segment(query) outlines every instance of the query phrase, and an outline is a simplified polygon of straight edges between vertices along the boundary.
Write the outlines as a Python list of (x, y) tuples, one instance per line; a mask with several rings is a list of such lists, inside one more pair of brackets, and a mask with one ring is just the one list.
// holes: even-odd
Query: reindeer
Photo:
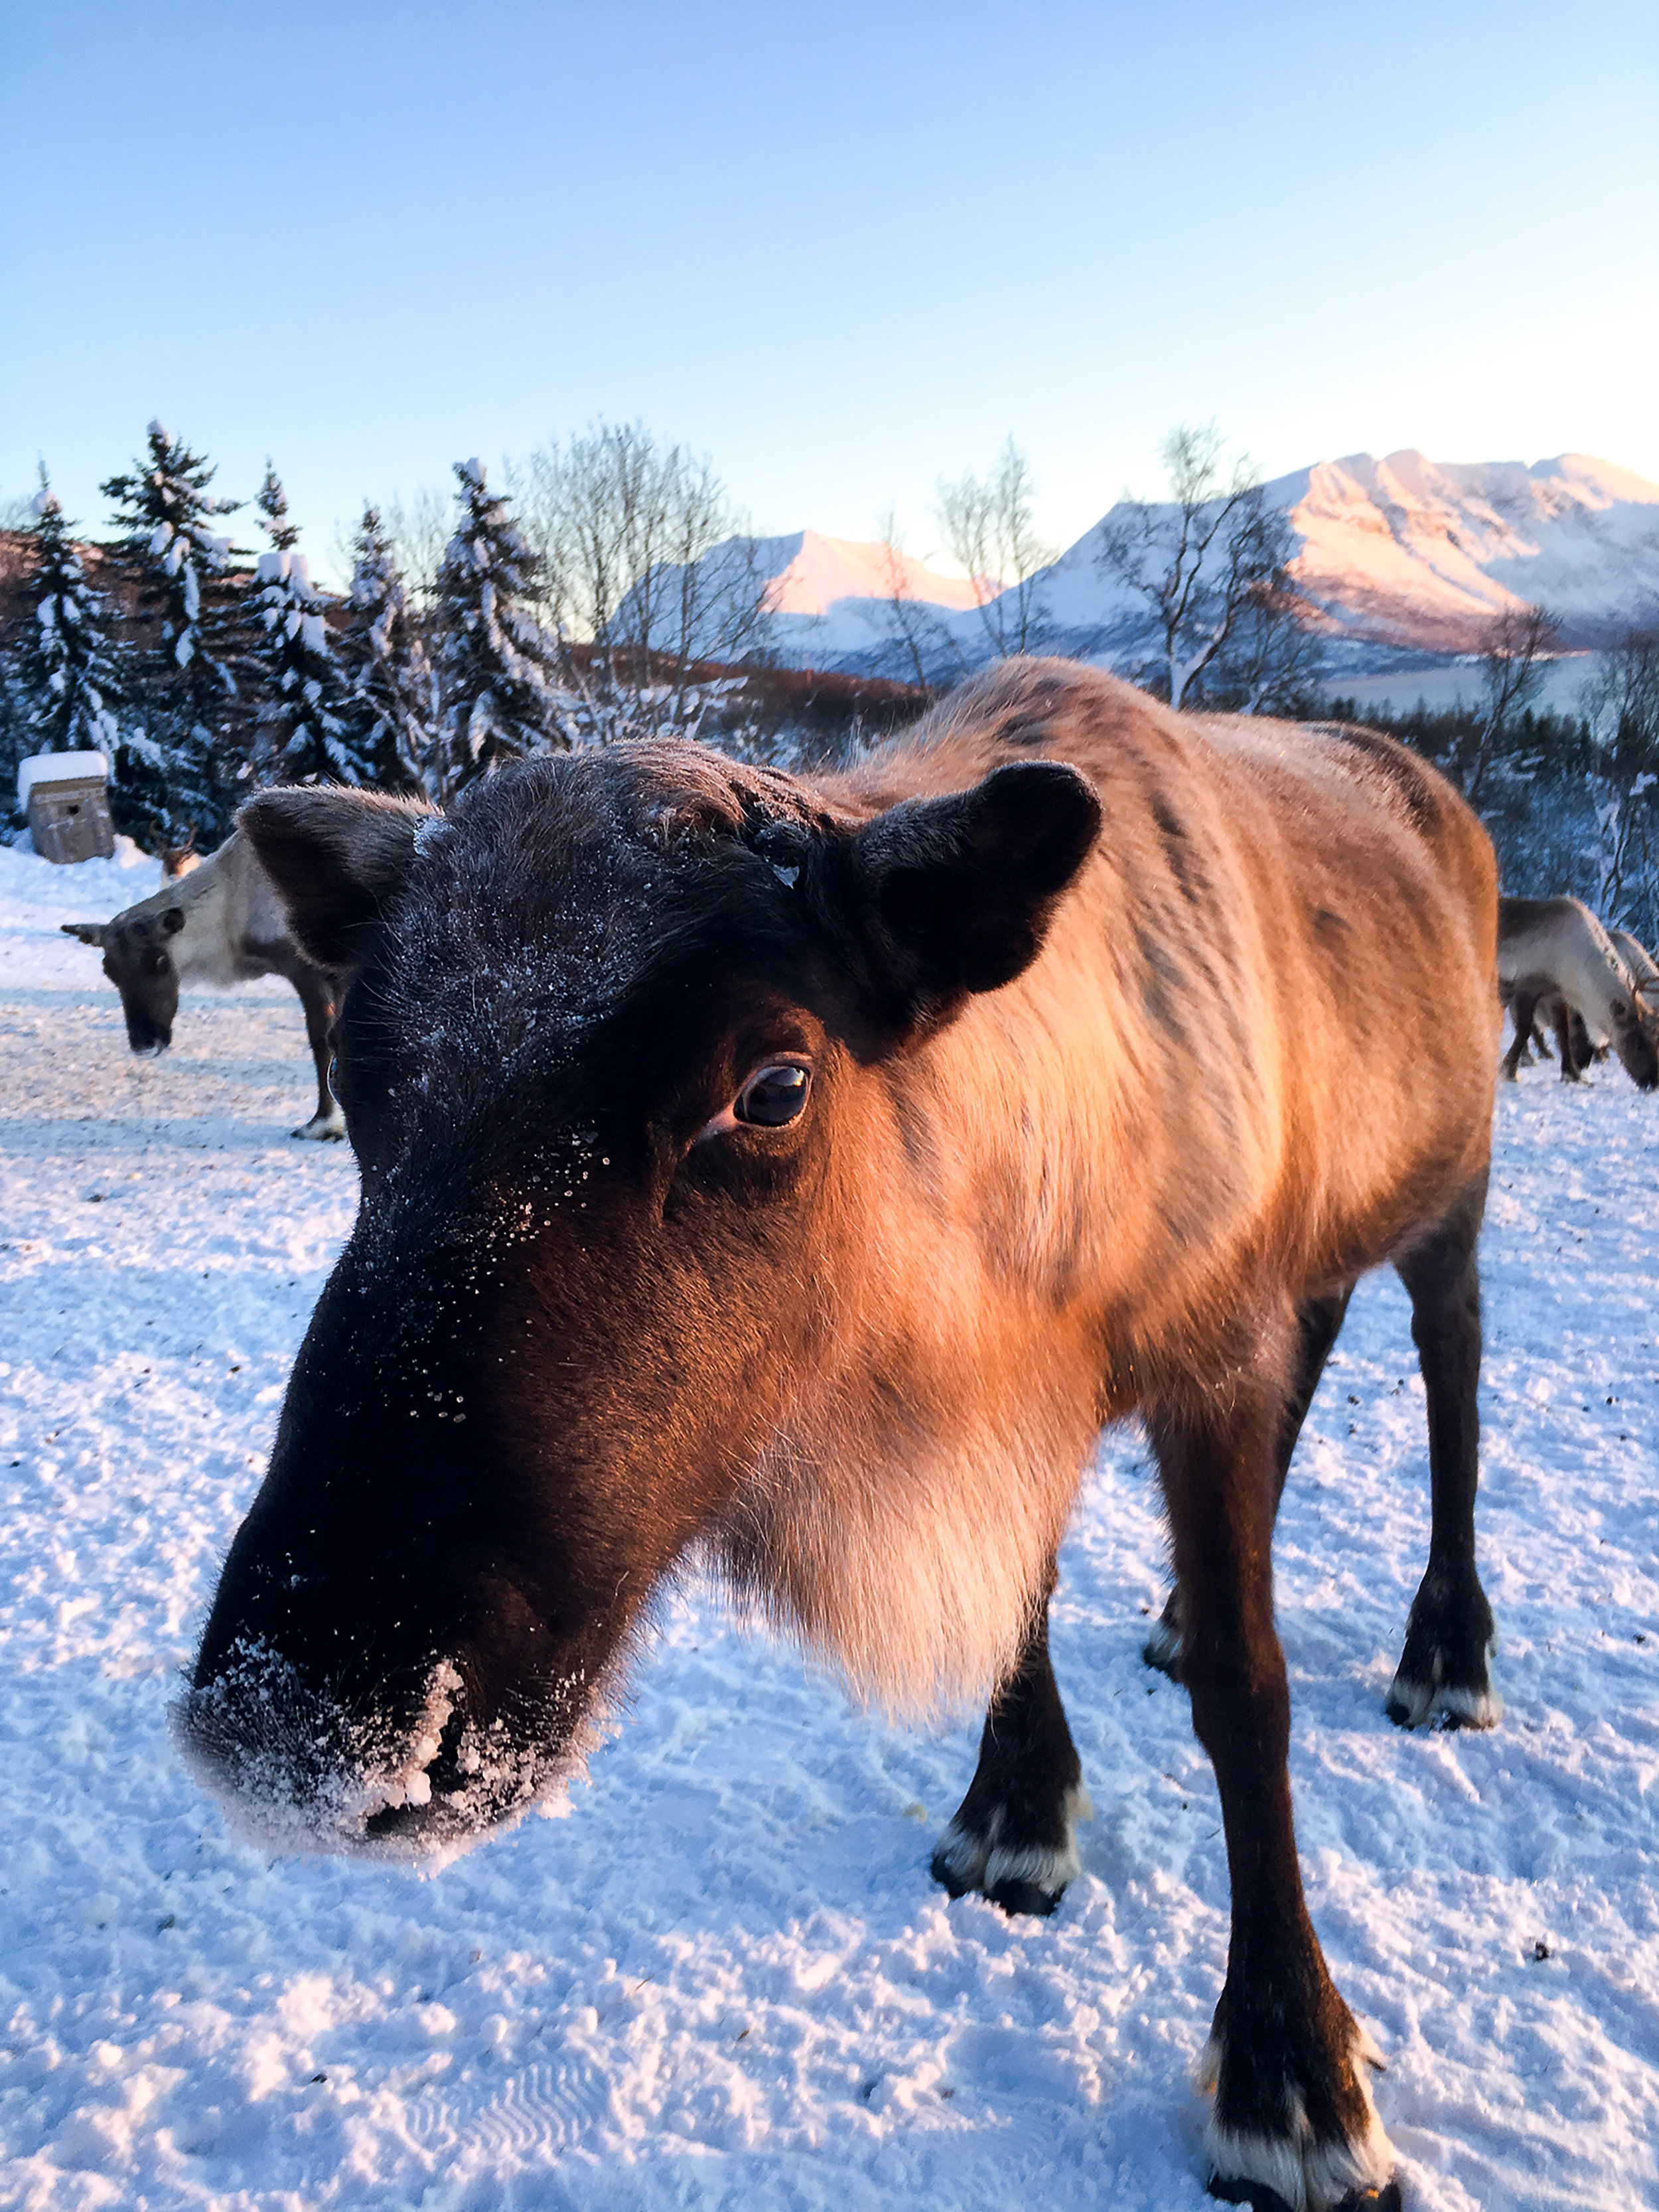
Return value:
[(1588, 1060), (1580, 1058), (1570, 1026), (1572, 1014), (1583, 1016), (1591, 1048), (1607, 1040), (1638, 1086), (1649, 1091), (1659, 1085), (1659, 1007), (1645, 1000), (1603, 926), (1581, 901), (1561, 897), (1542, 900), (1499, 899), (1498, 966), (1499, 993), (1514, 1021), (1514, 1040), (1501, 1065), (1504, 1079), (1515, 1081), (1522, 1052), (1540, 1013), (1554, 1023), (1563, 1080), (1577, 1081)]
[(1638, 1009), (1645, 1015), (1659, 1018), (1659, 966), (1646, 948), (1632, 933), (1620, 927), (1611, 927), (1607, 933), (1632, 979)]
[(1300, 1885), (1288, 1772), (1289, 1702), (1269, 1563), (1280, 1477), (1358, 1274), (1391, 1261), (1407, 1283), (1426, 1389), (1434, 1529), (1389, 1708), (1404, 1723), (1497, 1719), (1474, 1534), (1480, 1332), (1475, 1249), (1488, 1174), (1497, 1009), (1495, 861), (1479, 821), (1432, 768), (1376, 733), (1176, 715), (1101, 672), (1044, 660), (1006, 662), (846, 774), (793, 777), (667, 740), (518, 763), (473, 785), (441, 817), (416, 804), (319, 787), (264, 792), (240, 817), (307, 957), (340, 980), (339, 1089), (362, 1177), (361, 1211), (296, 1359), (268, 1474), (228, 1557), (174, 1723), (193, 1766), (249, 1832), (312, 1847), (407, 1856), (473, 1841), (560, 1788), (594, 1741), (666, 1581), (697, 1558), (879, 1704), (921, 1713), (988, 1698), (977, 1771), (933, 1863), (947, 1889), (1046, 1914), (1076, 1874), (1084, 1779), (1049, 1660), (1047, 1613), (1061, 1538), (1101, 1422), (1142, 1413), (1162, 1472), (1184, 1620), (1181, 1670), (1219, 1787), (1232, 1887), (1232, 1943), (1202, 2077), (1214, 2094), (1206, 2147), (1218, 2194), (1307, 2208), (1400, 2202), (1367, 2076), (1379, 2057), (1330, 1980)]
[(289, 933), (275, 891), (248, 841), (234, 833), (210, 857), (198, 860), (188, 848), (179, 848), (184, 863), (155, 893), (106, 921), (60, 924), (64, 933), (103, 951), (103, 970), (119, 993), (131, 1051), (156, 1055), (170, 1048), (181, 984), (220, 989), (273, 974), (287, 977), (301, 999), (317, 1077), (318, 1103), (311, 1120), (291, 1133), (296, 1137), (331, 1141), (345, 1136), (345, 1121), (329, 1085), (329, 1030), (335, 1013), (331, 981), (305, 956)]

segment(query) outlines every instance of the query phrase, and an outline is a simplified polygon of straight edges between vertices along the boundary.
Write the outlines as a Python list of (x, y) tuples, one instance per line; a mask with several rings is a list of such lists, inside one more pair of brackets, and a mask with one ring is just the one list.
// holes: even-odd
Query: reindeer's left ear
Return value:
[(82, 922), (66, 922), (59, 925), (60, 931), (89, 945), (99, 947), (105, 945), (106, 925), (101, 923)]
[(1040, 952), (1055, 906), (1084, 864), (1098, 836), (1103, 814), (1094, 788), (1078, 770), (1060, 763), (1038, 761), (1007, 763), (965, 792), (901, 802), (850, 836), (820, 848), (813, 887), (851, 944), (854, 966), (897, 1027), (938, 1018), (967, 994), (998, 989), (1021, 974)]
[(296, 943), (314, 963), (337, 975), (357, 965), (386, 907), (400, 893), (414, 861), (416, 830), (432, 810), (409, 802), (343, 789), (293, 787), (263, 792), (241, 808), (236, 822), (276, 890)]

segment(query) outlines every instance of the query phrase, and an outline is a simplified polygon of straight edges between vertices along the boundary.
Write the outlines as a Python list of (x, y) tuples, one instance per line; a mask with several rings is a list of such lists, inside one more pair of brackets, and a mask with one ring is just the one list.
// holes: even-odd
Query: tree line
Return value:
[[(635, 425), (603, 425), (542, 447), (491, 483), (477, 460), (456, 463), (454, 495), (368, 507), (338, 553), (350, 582), (336, 596), (313, 584), (280, 479), (270, 466), (250, 506), (263, 548), (234, 547), (225, 526), (243, 504), (217, 495), (212, 465), (156, 422), (137, 460), (104, 483), (115, 529), (98, 545), (79, 540), (45, 478), (27, 514), (24, 616), (0, 653), (0, 771), (28, 752), (98, 748), (111, 756), (116, 823), (147, 848), (218, 842), (247, 792), (265, 782), (331, 781), (446, 800), (474, 777), (526, 754), (644, 735), (690, 734), (776, 758), (777, 730), (757, 722), (732, 673), (773, 662), (772, 617), (752, 539), (708, 461)], [(1297, 586), (1292, 531), (1246, 459), (1228, 459), (1214, 425), (1178, 427), (1164, 443), (1165, 498), (1119, 501), (1085, 555), (1107, 620), (1061, 629), (1048, 580), (1056, 554), (1037, 531), (1030, 465), (1011, 437), (988, 471), (940, 481), (934, 511), (942, 553), (970, 580), (970, 609), (954, 621), (915, 593), (890, 515), (887, 585), (872, 611), (874, 661), (927, 696), (996, 658), (1056, 648), (1103, 660), (1176, 707), (1357, 720), (1392, 732), (1437, 763), (1488, 821), (1511, 890), (1571, 891), (1648, 939), (1659, 935), (1659, 624), (1632, 629), (1601, 656), (1575, 713), (1540, 713), (1537, 702), (1559, 638), (1546, 610), (1519, 605), (1494, 617), (1470, 665), (1472, 696), (1453, 709), (1392, 715), (1328, 696), (1324, 617)], [(890, 700), (876, 728), (900, 719)]]
[(1495, 841), (1504, 890), (1523, 896), (1571, 895), (1581, 898), (1607, 922), (1628, 928), (1646, 944), (1659, 943), (1659, 623), (1632, 625), (1595, 657), (1595, 672), (1578, 689), (1575, 711), (1543, 711), (1538, 702), (1557, 635), (1547, 612), (1522, 606), (1493, 617), (1470, 701), (1437, 711), (1423, 704), (1395, 714), (1334, 698), (1328, 711), (1336, 719), (1364, 722), (1399, 739), (1437, 764), (1475, 806)]
[(538, 451), (498, 489), (476, 459), (458, 463), (449, 512), (428, 495), (410, 512), (368, 504), (344, 550), (350, 582), (339, 596), (313, 583), (280, 478), (270, 465), (251, 506), (263, 547), (235, 547), (226, 521), (245, 504), (216, 493), (213, 465), (156, 421), (137, 460), (102, 483), (115, 528), (105, 544), (80, 540), (46, 477), (22, 518), (28, 547), (22, 617), (0, 659), (4, 768), (31, 752), (98, 749), (110, 757), (116, 825), (147, 848), (218, 843), (249, 791), (268, 783), (332, 781), (442, 800), (508, 759), (616, 737), (696, 732), (731, 689), (704, 665), (766, 659), (765, 587), (721, 485), (707, 463), (636, 425), (606, 426)]
[[(454, 495), (366, 506), (356, 531), (335, 550), (350, 580), (342, 596), (318, 589), (273, 467), (249, 503), (220, 496), (212, 465), (157, 422), (140, 458), (104, 483), (114, 529), (101, 544), (81, 543), (46, 480), (24, 520), (32, 550), (21, 636), (0, 659), (0, 767), (29, 751), (95, 747), (111, 755), (117, 824), (147, 846), (218, 842), (246, 792), (264, 782), (332, 781), (447, 799), (472, 777), (527, 752), (672, 731), (760, 746), (717, 673), (770, 662), (772, 619), (753, 542), (709, 461), (635, 424), (604, 425), (539, 448), (492, 485), (477, 461), (456, 464)], [(953, 627), (910, 591), (896, 551), (876, 616), (872, 663), (931, 694), (994, 658), (1052, 648), (1098, 652), (1174, 703), (1305, 712), (1316, 695), (1321, 641), (1289, 574), (1293, 538), (1246, 461), (1224, 471), (1219, 435), (1212, 428), (1178, 429), (1166, 444), (1170, 501), (1119, 504), (1096, 558), (1127, 610), (1112, 637), (1057, 636), (1039, 582), (1055, 555), (1036, 528), (1031, 468), (1012, 437), (988, 471), (940, 481), (935, 510), (944, 554), (971, 580), (973, 618)], [(246, 506), (263, 544), (236, 547), (228, 520)]]

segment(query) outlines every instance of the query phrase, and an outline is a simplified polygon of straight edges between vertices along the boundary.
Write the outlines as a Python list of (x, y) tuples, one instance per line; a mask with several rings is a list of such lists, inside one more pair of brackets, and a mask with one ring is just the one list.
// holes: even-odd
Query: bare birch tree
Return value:
[[(407, 500), (396, 493), (379, 507), (382, 527), (394, 563), (417, 611), (428, 611), (435, 601), (439, 573), (453, 528), (453, 493), (429, 485), (421, 487)], [(355, 561), (356, 540), (337, 532), (336, 560), (349, 576)]]
[(1321, 691), (1327, 645), (1314, 609), (1290, 580), (1285, 565), (1291, 551), (1291, 534), (1281, 518), (1275, 518), (1284, 535), (1281, 566), (1250, 587), (1227, 645), (1202, 681), (1205, 702), (1234, 712), (1299, 716), (1308, 713)]
[(879, 571), (882, 586), (879, 614), (873, 620), (892, 660), (918, 686), (930, 688), (953, 681), (965, 672), (966, 665), (957, 642), (934, 606), (919, 599), (915, 591), (895, 511), (890, 507), (877, 522), (878, 541), (884, 549)]
[(696, 663), (742, 663), (763, 658), (769, 629), (766, 580), (723, 484), (707, 458), (659, 442), (643, 424), (599, 426), (539, 448), (512, 471), (525, 532), (540, 558), (544, 580), (539, 618), (561, 643), (562, 672), (590, 737), (652, 733), (692, 727), (707, 687), (694, 680)]
[(1482, 655), (1484, 709), (1462, 781), (1464, 794), (1472, 805), (1477, 803), (1488, 772), (1503, 750), (1507, 733), (1539, 695), (1548, 657), (1559, 640), (1553, 619), (1538, 605), (1519, 605), (1502, 611), (1492, 619)]
[(1057, 550), (1043, 542), (1036, 532), (1033, 512), (1034, 479), (1025, 457), (1011, 434), (984, 477), (968, 471), (954, 481), (940, 479), (935, 510), (948, 551), (972, 581), (979, 617), (989, 657), (998, 659), (1042, 650), (1045, 631), (1039, 577), (1057, 556)]
[(1292, 541), (1284, 518), (1267, 507), (1261, 479), (1247, 456), (1240, 455), (1224, 473), (1222, 437), (1213, 423), (1176, 428), (1161, 448), (1171, 496), (1162, 503), (1123, 499), (1103, 524), (1098, 561), (1105, 576), (1145, 604), (1159, 640), (1155, 672), (1171, 704), (1179, 708), (1197, 681), (1226, 650), (1259, 600), (1262, 586), (1284, 586)]
[(1656, 793), (1659, 793), (1659, 629), (1629, 629), (1617, 645), (1601, 655), (1598, 672), (1583, 690), (1582, 702), (1593, 746), (1591, 780), (1599, 836), (1598, 911), (1609, 920), (1630, 920), (1651, 931), (1659, 900), (1659, 884), (1655, 881)]

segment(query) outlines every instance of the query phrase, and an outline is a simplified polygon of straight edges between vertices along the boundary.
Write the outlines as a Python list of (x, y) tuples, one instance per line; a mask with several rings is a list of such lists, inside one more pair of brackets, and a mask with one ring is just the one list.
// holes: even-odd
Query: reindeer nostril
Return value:
[(461, 1744), (467, 1720), (462, 1703), (458, 1699), (441, 1733), (438, 1751), (428, 1765), (427, 1771), (434, 1792), (443, 1796), (453, 1795), (467, 1788), (468, 1777), (461, 1764)]

